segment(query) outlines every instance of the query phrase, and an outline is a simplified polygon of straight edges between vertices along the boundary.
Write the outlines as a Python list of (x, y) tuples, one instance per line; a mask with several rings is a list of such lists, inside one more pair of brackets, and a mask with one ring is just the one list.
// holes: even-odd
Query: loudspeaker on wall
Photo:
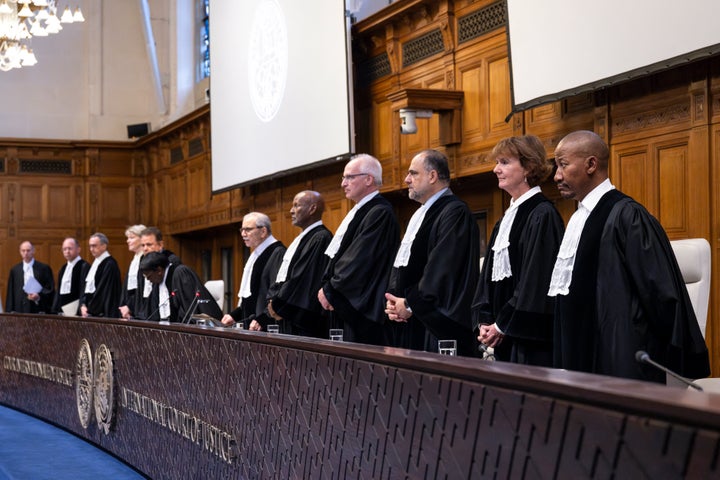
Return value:
[(127, 130), (128, 138), (132, 139), (133, 138), (138, 138), (142, 136), (146, 135), (150, 132), (151, 126), (149, 122), (145, 123), (127, 125)]

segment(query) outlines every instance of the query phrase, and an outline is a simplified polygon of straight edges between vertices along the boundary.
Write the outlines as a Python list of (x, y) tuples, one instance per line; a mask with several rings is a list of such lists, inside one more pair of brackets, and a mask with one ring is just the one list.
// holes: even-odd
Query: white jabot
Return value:
[(133, 290), (137, 289), (137, 280), (140, 261), (144, 253), (140, 252), (136, 253), (131, 262), (128, 272), (127, 290)]
[(170, 269), (171, 264), (169, 264), (164, 273), (163, 281), (159, 284), (158, 288), (159, 298), (159, 309), (158, 307), (159, 314), (160, 319), (168, 319), (171, 313), (170, 296), (166, 283), (167, 276)]
[(569, 291), (578, 245), (586, 222), (590, 214), (602, 197), (604, 195), (615, 188), (607, 178), (606, 180), (589, 193), (578, 205), (576, 212), (571, 216), (566, 229), (553, 270), (549, 289), (548, 296), (567, 295)]
[(377, 190), (367, 195), (356, 204), (348, 213), (342, 221), (331, 241), (324, 253), (332, 259), (337, 253), (341, 244), (348, 227), (352, 220), (353, 220), (356, 213), (360, 208), (374, 197), (380, 193)]
[(419, 229), (423, 222), (425, 214), (436, 201), (441, 196), (449, 189), (445, 188), (434, 194), (423, 204), (415, 211), (409, 222), (395, 258), (393, 266), (396, 268), (407, 266), (410, 258), (412, 245)]
[(34, 259), (33, 259), (28, 263), (23, 262), (23, 265), (24, 285), (27, 284), (29, 278), (34, 278), (33, 267), (34, 263)]
[(143, 284), (143, 298), (149, 298), (152, 292), (152, 288), (153, 284), (145, 278)]
[(252, 295), (251, 288), (251, 280), (254, 264), (256, 260), (264, 251), (268, 246), (277, 241), (271, 234), (270, 236), (263, 241), (251, 254), (244, 268), (240, 289), (238, 293), (239, 300), (238, 303), (238, 308), (242, 303), (242, 299), (250, 297)]
[(73, 260), (68, 262), (61, 281), (60, 290), (59, 294), (69, 294), (71, 291), (72, 277), (72, 273), (75, 265), (80, 261), (81, 257), (79, 256)]
[(516, 200), (512, 200), (501, 221), (498, 234), (492, 247), (493, 253), (493, 267), (491, 280), (497, 282), (512, 276), (512, 271), (509, 256), (509, 237), (519, 206), (528, 199), (537, 194), (541, 193), (540, 186), (535, 186), (523, 194)]
[(88, 273), (86, 277), (85, 293), (94, 293), (96, 288), (95, 283), (95, 277), (97, 270), (99, 266), (104, 260), (110, 256), (109, 252), (105, 251), (104, 253), (99, 256), (95, 258)]
[(301, 240), (306, 235), (313, 229), (322, 225), (322, 221), (320, 220), (302, 230), (302, 231), (293, 241), (284, 253), (283, 259), (275, 281), (279, 283), (286, 281), (289, 266)]

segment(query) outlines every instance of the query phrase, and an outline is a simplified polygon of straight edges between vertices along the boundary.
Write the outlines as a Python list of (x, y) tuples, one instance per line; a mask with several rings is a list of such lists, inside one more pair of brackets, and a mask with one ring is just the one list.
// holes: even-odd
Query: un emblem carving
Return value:
[(83, 339), (80, 344), (75, 367), (75, 383), (77, 410), (80, 422), (83, 428), (87, 429), (94, 411), (98, 427), (102, 431), (107, 435), (112, 425), (114, 408), (114, 366), (111, 352), (107, 346), (103, 344), (98, 348), (94, 363), (91, 349), (87, 339)]
[(96, 353), (94, 368), (95, 377), (94, 382), (94, 410), (98, 428), (107, 435), (109, 433), (113, 418), (114, 404), (114, 391), (113, 362), (112, 355), (107, 345), (101, 344)]
[(75, 369), (75, 373), (76, 385), (75, 383), (77, 409), (80, 422), (83, 428), (87, 430), (92, 412), (93, 396), (93, 366), (91, 349), (87, 339), (82, 339), (77, 357)]

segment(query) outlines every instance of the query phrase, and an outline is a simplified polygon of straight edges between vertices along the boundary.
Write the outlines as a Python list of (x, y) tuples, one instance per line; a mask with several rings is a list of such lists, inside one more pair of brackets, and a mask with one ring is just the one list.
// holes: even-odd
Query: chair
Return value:
[(225, 284), (224, 280), (210, 280), (205, 283), (205, 286), (210, 293), (216, 301), (220, 309), (220, 310), (224, 312), (224, 300), (225, 292), (224, 288)]
[(705, 337), (710, 290), (711, 258), (711, 250), (709, 242), (703, 238), (676, 240), (670, 242), (681, 270), (686, 287), (703, 336)]

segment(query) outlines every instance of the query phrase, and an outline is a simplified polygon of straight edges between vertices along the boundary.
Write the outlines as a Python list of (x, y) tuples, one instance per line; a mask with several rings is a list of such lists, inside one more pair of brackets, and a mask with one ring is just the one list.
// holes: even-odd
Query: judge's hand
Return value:
[(125, 305), (124, 305), (120, 307), (119, 306), (119, 310), (123, 319), (130, 319), (131, 317), (131, 313), (129, 307)]
[(82, 305), (80, 308), (80, 312), (82, 317), (89, 317), (89, 313), (87, 307), (88, 306)]
[(489, 347), (494, 347), (498, 345), (502, 342), (504, 335), (498, 332), (495, 324), (490, 325), (481, 325), (480, 327), (478, 339), (479, 341)]
[(28, 300), (35, 302), (38, 302), (40, 299), (40, 295), (37, 293), (28, 293), (27, 296)]
[(385, 312), (390, 320), (401, 322), (406, 322), (412, 316), (412, 312), (408, 311), (405, 305), (405, 298), (398, 297), (389, 293), (385, 293), (386, 303), (386, 307)]
[(221, 322), (222, 324), (227, 326), (231, 326), (235, 324), (235, 321), (231, 315), (227, 314), (226, 314), (222, 317)]
[(254, 331), (260, 331), (263, 329), (262, 328), (261, 324), (254, 319), (253, 319), (250, 324), (249, 326), (249, 330)]
[(326, 310), (333, 311), (334, 309), (327, 299), (322, 288), (318, 291), (318, 299), (320, 302), (322, 307)]
[(274, 319), (278, 321), (282, 321), (284, 319), (278, 315), (274, 310), (272, 307), (272, 300), (269, 300), (268, 303), (267, 307), (269, 315)]

